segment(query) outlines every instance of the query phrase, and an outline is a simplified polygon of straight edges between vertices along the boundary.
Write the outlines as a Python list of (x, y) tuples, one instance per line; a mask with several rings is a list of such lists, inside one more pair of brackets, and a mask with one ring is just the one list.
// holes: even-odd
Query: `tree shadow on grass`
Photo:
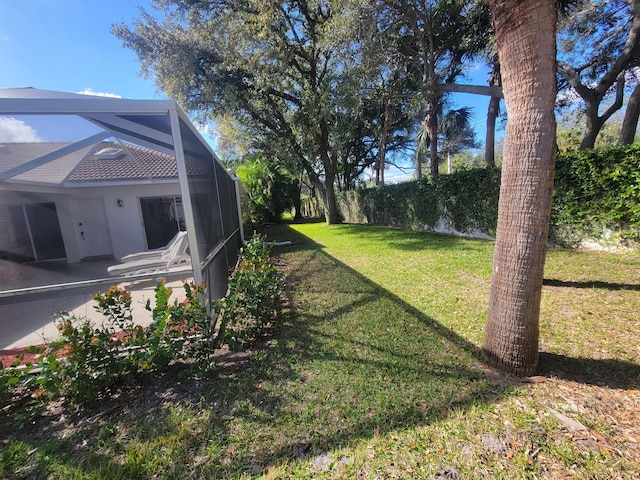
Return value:
[[(429, 425), (447, 417), (451, 411), (498, 401), (507, 390), (490, 382), (483, 373), (479, 348), (329, 255), (311, 240), (292, 230), (285, 232), (279, 227), (277, 232), (269, 232), (273, 238), (289, 238), (293, 245), (277, 249), (285, 258), (288, 251), (305, 252), (304, 260), (288, 272), (290, 312), (275, 328), (271, 346), (266, 353), (267, 361), (254, 361), (251, 370), (237, 386), (261, 386), (260, 390), (242, 395), (244, 421), (256, 422), (256, 429), (262, 431), (281, 428), (274, 440), (254, 446), (251, 462), (262, 465), (284, 463), (310, 457), (315, 452), (336, 449), (360, 440), (402, 429)], [(279, 385), (282, 397), (278, 398), (266, 385)], [(334, 278), (334, 282), (313, 282), (313, 276)]]
[(640, 365), (633, 363), (616, 359), (575, 358), (557, 354), (541, 352), (540, 357), (539, 373), (544, 376), (555, 377), (565, 380), (592, 385), (604, 386), (614, 389), (640, 389)]
[[(478, 347), (324, 252), (314, 241), (286, 227), (274, 227), (269, 233), (272, 240), (290, 239), (294, 245), (277, 248), (283, 263), (288, 263), (288, 289), (283, 316), (250, 355), (250, 362), (238, 370), (222, 371), (191, 392), (187, 401), (160, 393), (155, 402), (125, 392), (120, 401), (128, 410), (111, 418), (118, 431), (109, 440), (113, 453), (101, 453), (99, 446), (88, 452), (77, 449), (80, 439), (106, 437), (106, 433), (91, 430), (92, 423), (85, 421), (72, 439), (65, 440), (63, 450), (75, 452), (59, 458), (65, 463), (79, 462), (86, 473), (99, 472), (93, 461), (108, 469), (124, 463), (122, 471), (136, 472), (139, 478), (155, 473), (139, 466), (153, 463), (144, 452), (122, 459), (122, 452), (131, 451), (130, 438), (137, 439), (144, 448), (165, 445), (157, 462), (164, 474), (180, 478), (194, 472), (204, 478), (227, 478), (262, 474), (270, 467), (311, 459), (323, 452), (340, 449), (380, 435), (437, 424), (455, 412), (498, 402), (511, 390), (494, 384), (484, 373)], [(542, 354), (542, 373), (589, 383), (595, 378), (617, 388), (630, 388), (637, 385), (639, 366), (625, 362), (571, 358)], [(202, 420), (197, 429), (185, 429), (173, 407), (189, 411)], [(162, 467), (162, 458), (181, 458), (170, 467)]]
[[(460, 409), (498, 401), (508, 390), (495, 387), (479, 367), (482, 357), (479, 348), (446, 327), (367, 279), (351, 268), (327, 254), (313, 241), (290, 229), (284, 235), (294, 240), (294, 245), (283, 250), (309, 250), (309, 259), (289, 274), (294, 290), (310, 276), (307, 269), (317, 261), (337, 277), (349, 278), (342, 283), (336, 279), (331, 292), (324, 292), (335, 299), (335, 307), (318, 312), (307, 311), (292, 298), (291, 324), (280, 325), (277, 335), (286, 340), (283, 344), (299, 351), (299, 364), (311, 364), (323, 360), (325, 366), (335, 364), (337, 368), (360, 372), (365, 380), (355, 388), (366, 388), (374, 384), (376, 376), (401, 378), (407, 381), (424, 382), (425, 388), (410, 389), (391, 381), (385, 394), (389, 397), (389, 402), (371, 415), (362, 415), (345, 430), (327, 428), (309, 438), (305, 448), (310, 451), (326, 448), (337, 448), (354, 440), (387, 433), (397, 429), (419, 427), (437, 422), (455, 408)], [(633, 363), (616, 360), (578, 359), (542, 353), (540, 373), (579, 382), (605, 385), (614, 388), (638, 388), (640, 376), (640, 367)], [(363, 315), (375, 317), (380, 304), (387, 304), (386, 320), (406, 325), (417, 324), (420, 328), (404, 328), (402, 337), (377, 337), (364, 329), (351, 337), (339, 329), (325, 329), (326, 325), (340, 323), (344, 314), (363, 310)], [(262, 453), (273, 461), (290, 459), (301, 448), (298, 440)], [(348, 296), (351, 288), (361, 295), (344, 304), (339, 304), (339, 298)], [(432, 388), (439, 388), (441, 392), (456, 391), (458, 395), (435, 395)], [(407, 397), (402, 405), (393, 401), (397, 394)], [(383, 323), (373, 327), (383, 332), (390, 327)], [(348, 404), (337, 402), (335, 406), (350, 411)], [(444, 350), (429, 347), (437, 344), (444, 344)], [(301, 288), (313, 291), (313, 284)], [(420, 345), (417, 350), (412, 348), (416, 342)], [(427, 398), (427, 402), (420, 402), (420, 398)], [(294, 376), (298, 369), (292, 368)], [(343, 387), (337, 382), (336, 388)]]
[(346, 233), (354, 233), (369, 240), (392, 245), (396, 249), (405, 251), (436, 250), (458, 251), (473, 250), (480, 248), (482, 240), (475, 239), (471, 242), (466, 238), (458, 236), (446, 234), (423, 231), (417, 231), (402, 229), (396, 229), (374, 225), (358, 224), (341, 224), (336, 227), (341, 229)]
[(597, 280), (591, 281), (566, 281), (555, 279), (545, 279), (543, 281), (543, 285), (547, 286), (558, 287), (576, 288), (595, 289), (601, 289), (613, 291), (621, 290), (636, 291), (640, 291), (640, 284), (635, 284), (615, 283)]

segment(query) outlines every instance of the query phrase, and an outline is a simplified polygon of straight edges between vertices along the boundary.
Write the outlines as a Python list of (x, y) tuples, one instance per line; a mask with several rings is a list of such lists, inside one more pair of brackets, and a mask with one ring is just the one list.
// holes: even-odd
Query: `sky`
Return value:
[[(153, 79), (143, 78), (140, 73), (140, 65), (134, 52), (122, 46), (121, 41), (110, 32), (112, 24), (123, 22), (130, 25), (139, 15), (139, 7), (149, 9), (150, 0), (0, 0), (0, 87), (28, 87), (73, 93), (83, 93), (113, 96), (130, 99), (165, 99), (165, 95), (156, 88)], [(0, 141), (60, 140), (47, 137), (35, 120), (26, 124), (24, 119), (0, 117)], [(472, 106), (474, 115), (471, 122), (479, 133), (484, 131), (488, 97), (461, 95), (456, 98), (456, 106)], [(478, 77), (464, 83), (486, 84), (486, 74), (478, 68)], [(400, 172), (389, 172), (386, 178), (390, 179)], [(205, 135), (206, 139), (213, 144), (213, 139)], [(484, 140), (483, 133), (477, 139)]]
[[(118, 97), (130, 99), (161, 99), (166, 98), (155, 86), (152, 79), (143, 78), (140, 73), (140, 66), (134, 52), (123, 47), (121, 41), (110, 32), (111, 26), (122, 21), (130, 25), (139, 15), (139, 6), (148, 7), (149, 0), (0, 0), (0, 88), (29, 87), (46, 90)], [(70, 139), (48, 138), (41, 118), (31, 120), (0, 117), (0, 141), (66, 140)]]
[(139, 16), (138, 6), (148, 6), (147, 0), (0, 0), (0, 87), (30, 87), (74, 93), (86, 91), (134, 99), (153, 99), (162, 98), (151, 79), (144, 79), (139, 74), (139, 64), (134, 52), (123, 47), (120, 41), (110, 31), (111, 25), (123, 21), (129, 24)]

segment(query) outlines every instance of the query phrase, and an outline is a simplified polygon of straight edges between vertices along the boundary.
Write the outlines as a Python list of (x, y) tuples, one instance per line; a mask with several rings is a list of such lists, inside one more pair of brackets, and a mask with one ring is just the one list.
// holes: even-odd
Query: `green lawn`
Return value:
[(465, 478), (636, 478), (640, 476), (640, 313), (640, 260), (637, 255), (549, 251), (541, 317), (541, 375), (524, 383), (486, 369), (479, 354), (491, 274), (492, 242), (365, 226), (310, 224), (270, 227), (266, 232), (272, 240), (291, 240), (294, 245), (275, 250), (277, 264), (288, 274), (284, 314), (243, 364), (223, 368), (210, 379), (188, 379), (173, 375), (151, 380), (77, 413), (56, 405), (34, 423), (10, 435), (6, 427), (15, 417), (1, 422), (0, 478), (433, 478), (445, 467)]

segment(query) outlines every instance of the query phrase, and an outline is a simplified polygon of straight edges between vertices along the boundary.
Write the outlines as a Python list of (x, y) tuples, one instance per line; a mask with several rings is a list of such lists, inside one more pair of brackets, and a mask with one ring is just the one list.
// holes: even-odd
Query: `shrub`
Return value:
[(0, 399), (4, 398), (19, 384), (30, 389), (35, 399), (41, 403), (52, 398), (63, 396), (76, 403), (84, 403), (131, 381), (141, 372), (165, 372), (172, 362), (181, 361), (190, 366), (195, 374), (204, 374), (212, 367), (211, 356), (225, 342), (233, 349), (244, 349), (254, 341), (266, 324), (274, 319), (284, 281), (272, 264), (264, 237), (256, 235), (242, 249), (238, 263), (230, 278), (227, 296), (214, 302), (210, 312), (203, 300), (205, 296), (204, 286), (184, 282), (185, 297), (184, 301), (169, 301), (173, 290), (161, 282), (155, 287), (155, 306), (148, 300), (146, 306), (152, 315), (152, 322), (147, 328), (135, 324), (131, 308), (131, 294), (113, 285), (105, 293), (95, 294), (96, 308), (104, 319), (101, 325), (93, 325), (88, 319), (78, 318), (65, 312), (57, 314), (56, 325), (60, 333), (57, 340), (39, 351), (30, 346), (30, 352), (40, 354), (36, 364), (31, 363), (20, 369), (16, 368), (18, 360), (12, 367), (0, 370)]
[[(549, 237), (551, 242), (565, 246), (576, 246), (586, 239), (613, 243), (640, 242), (640, 145), (636, 144), (566, 153), (557, 157)], [(426, 177), (419, 181), (385, 186), (337, 194), (339, 210), (347, 222), (369, 223), (415, 229), (433, 229), (440, 219), (460, 232), (469, 232), (476, 229), (493, 236), (496, 230), (500, 184), (500, 169), (479, 168), (457, 171), (450, 175), (441, 175), (436, 178)]]
[(251, 214), (251, 219), (254, 223), (261, 224), (280, 220), (283, 213), (293, 207), (292, 192), (296, 191), (297, 185), (295, 179), (281, 169), (273, 162), (269, 161), (260, 155), (252, 155), (239, 165), (236, 172), (248, 194)]
[(278, 273), (270, 259), (270, 250), (263, 235), (255, 235), (246, 242), (241, 252), (236, 266), (229, 280), (227, 295), (223, 298), (217, 301), (215, 307), (219, 317), (219, 334), (232, 350), (241, 350), (247, 348), (258, 336), (267, 324), (272, 321), (278, 311), (279, 301), (284, 284), (284, 278)]
[[(94, 298), (97, 304), (94, 308), (101, 313), (104, 319), (102, 325), (94, 326), (89, 320), (62, 313), (58, 314), (57, 323), (60, 336), (38, 360), (43, 367), (36, 381), (39, 386), (36, 395), (46, 394), (50, 397), (64, 395), (74, 402), (81, 403), (90, 400), (114, 387), (130, 382), (136, 374), (146, 371), (164, 372), (171, 362), (188, 357), (185, 345), (193, 341), (191, 334), (202, 336), (202, 325), (209, 323), (211, 317), (199, 300), (205, 287), (188, 283), (184, 284), (186, 299), (181, 302), (168, 303), (172, 290), (162, 282), (155, 287), (155, 306), (152, 310), (148, 300), (146, 308), (152, 312), (152, 323), (146, 328), (135, 324), (132, 314), (130, 293), (115, 286), (110, 287), (104, 294), (99, 293)], [(58, 353), (64, 358), (58, 359)]]
[(568, 245), (577, 244), (582, 237), (602, 238), (608, 230), (622, 232), (622, 236), (631, 240), (640, 241), (640, 145), (636, 144), (565, 153), (557, 158), (551, 224), (551, 237), (559, 243)]
[(500, 185), (500, 169), (479, 169), (460, 170), (450, 175), (441, 175), (436, 178), (426, 177), (418, 181), (359, 190), (355, 192), (342, 192), (337, 195), (340, 212), (346, 221), (357, 223), (369, 223), (421, 230), (435, 228), (439, 221), (443, 220), (459, 231), (466, 232), (477, 229), (491, 235), (495, 233), (497, 221), (497, 209)]

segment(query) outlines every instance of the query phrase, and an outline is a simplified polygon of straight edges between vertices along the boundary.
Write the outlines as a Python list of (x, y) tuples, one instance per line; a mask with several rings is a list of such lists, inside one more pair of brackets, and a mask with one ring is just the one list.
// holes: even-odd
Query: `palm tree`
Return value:
[(496, 37), (497, 50), (500, 58), (504, 97), (509, 117), (506, 130), (498, 222), (487, 318), (482, 349), (489, 364), (504, 371), (520, 375), (528, 375), (536, 370), (538, 363), (539, 315), (550, 211), (555, 157), (555, 128), (554, 105), (556, 89), (556, 12), (554, 0), (489, 0)]
[(475, 134), (470, 124), (471, 112), (472, 108), (467, 107), (449, 110), (442, 118), (438, 128), (441, 135), (443, 148), (447, 154), (447, 162), (448, 166), (447, 173), (452, 174), (452, 168), (451, 155), (457, 153), (466, 148), (475, 148), (478, 146), (475, 138)]
[[(451, 173), (451, 154), (455, 154), (465, 148), (473, 148), (477, 147), (473, 130), (470, 124), (471, 113), (471, 108), (467, 107), (463, 107), (459, 109), (452, 109), (443, 115), (440, 108), (438, 112), (439, 121), (437, 130), (442, 140), (443, 149), (447, 152), (448, 164), (448, 173)], [(417, 148), (416, 146), (415, 160), (416, 168), (420, 168), (419, 157), (425, 155), (432, 145), (430, 133), (430, 127), (427, 122), (423, 121), (416, 135)], [(439, 155), (436, 154), (435, 161), (439, 161)]]

